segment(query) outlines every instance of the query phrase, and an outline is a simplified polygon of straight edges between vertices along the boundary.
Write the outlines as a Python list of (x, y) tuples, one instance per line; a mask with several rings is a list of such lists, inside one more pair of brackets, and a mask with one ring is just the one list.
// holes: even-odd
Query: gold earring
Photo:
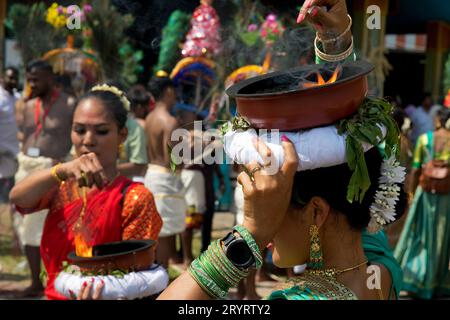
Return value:
[(317, 270), (318, 269), (323, 269), (324, 265), (323, 261), (323, 257), (321, 248), (319, 234), (317, 225), (313, 224), (310, 228), (310, 260), (307, 264), (308, 268)]
[(118, 153), (119, 159), (125, 160), (126, 159), (126, 155), (125, 148), (123, 143), (121, 143), (120, 145), (119, 143), (118, 149)]

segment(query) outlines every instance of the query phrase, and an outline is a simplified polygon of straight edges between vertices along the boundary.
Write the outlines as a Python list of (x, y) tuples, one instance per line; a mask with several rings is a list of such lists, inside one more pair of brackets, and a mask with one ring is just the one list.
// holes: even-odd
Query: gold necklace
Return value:
[(356, 265), (355, 266), (340, 270), (335, 269), (337, 268), (317, 269), (308, 269), (304, 272), (308, 272), (310, 274), (322, 276), (326, 276), (335, 278), (339, 275), (343, 273), (357, 269), (362, 266), (368, 263), (368, 262), (367, 258), (365, 261)]

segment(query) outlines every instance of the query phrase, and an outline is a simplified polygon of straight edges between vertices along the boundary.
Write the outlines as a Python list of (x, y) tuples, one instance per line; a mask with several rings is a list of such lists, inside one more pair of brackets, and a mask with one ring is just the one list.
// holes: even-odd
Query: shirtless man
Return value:
[(154, 77), (149, 83), (149, 90), (156, 100), (155, 109), (146, 117), (145, 124), (145, 128), (147, 139), (147, 148), (149, 161), (150, 163), (145, 178), (145, 185), (153, 194), (155, 198), (156, 206), (163, 220), (163, 226), (160, 234), (159, 245), (157, 251), (157, 259), (166, 269), (168, 266), (169, 258), (175, 256), (175, 236), (185, 230), (185, 217), (187, 209), (183, 194), (183, 185), (180, 179), (179, 175), (173, 173), (170, 168), (170, 158), (168, 146), (172, 144), (171, 139), (172, 132), (178, 127), (178, 121), (169, 113), (176, 102), (176, 94), (174, 84), (169, 78), (163, 77)]
[[(17, 182), (36, 170), (50, 167), (66, 158), (71, 148), (71, 141), (70, 137), (72, 112), (75, 100), (56, 88), (55, 79), (52, 68), (47, 62), (40, 60), (31, 62), (27, 67), (26, 74), (31, 91), (31, 98), (25, 102), (23, 109), (19, 109), (16, 118), (22, 144), (22, 150), (18, 156), (19, 168), (15, 178)], [(42, 293), (43, 288), (39, 278), (40, 274), (40, 241), (43, 229), (43, 225), (47, 212), (45, 211), (22, 217), (16, 214), (16, 225), (31, 271), (32, 285), (23, 292), (23, 296), (38, 296)]]

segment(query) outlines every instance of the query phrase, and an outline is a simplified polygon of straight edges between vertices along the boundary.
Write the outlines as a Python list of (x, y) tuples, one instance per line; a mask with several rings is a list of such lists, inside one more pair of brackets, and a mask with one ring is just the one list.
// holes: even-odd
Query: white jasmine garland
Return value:
[(114, 86), (110, 86), (106, 84), (101, 84), (103, 85), (97, 85), (92, 88), (91, 91), (105, 91), (110, 92), (117, 96), (119, 98), (127, 112), (130, 112), (130, 103), (126, 96), (124, 92)]
[(388, 223), (394, 221), (396, 215), (395, 210), (396, 204), (399, 199), (401, 188), (396, 184), (400, 184), (404, 181), (406, 172), (404, 167), (401, 166), (393, 154), (390, 158), (384, 160), (381, 166), (381, 175), (379, 179), (379, 188), (376, 192), (374, 201), (369, 210), (370, 210), (371, 219), (367, 228), (369, 232), (374, 233), (379, 231)]

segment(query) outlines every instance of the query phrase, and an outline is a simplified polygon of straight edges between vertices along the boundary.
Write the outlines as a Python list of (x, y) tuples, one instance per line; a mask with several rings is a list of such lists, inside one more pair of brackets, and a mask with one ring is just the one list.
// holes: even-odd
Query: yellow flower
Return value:
[(47, 10), (46, 19), (46, 21), (54, 27), (58, 29), (59, 29), (65, 26), (67, 22), (66, 14), (67, 12), (67, 8), (63, 7), (63, 13), (60, 14), (58, 8), (60, 7), (58, 3), (54, 2)]

